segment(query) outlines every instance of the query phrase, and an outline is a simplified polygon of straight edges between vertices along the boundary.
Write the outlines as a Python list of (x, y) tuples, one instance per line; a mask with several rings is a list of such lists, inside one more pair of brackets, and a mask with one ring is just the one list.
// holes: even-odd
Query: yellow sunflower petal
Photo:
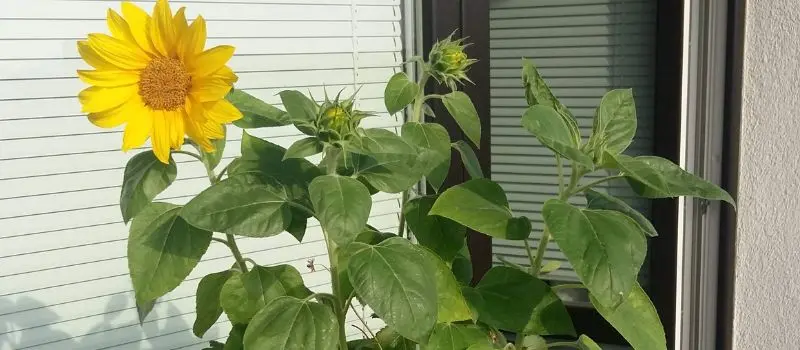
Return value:
[(203, 125), (203, 130), (207, 136), (211, 139), (219, 139), (225, 137), (224, 129), (223, 129), (222, 125), (215, 122), (211, 120), (207, 120)]
[(188, 25), (187, 20), (185, 14), (185, 7), (179, 8), (174, 17), (174, 21), (176, 28), (176, 45), (179, 40), (185, 33), (188, 29)]
[(207, 76), (217, 71), (224, 66), (233, 55), (235, 50), (233, 46), (222, 45), (203, 52), (195, 57), (190, 63), (190, 73), (197, 78)]
[(210, 77), (217, 79), (220, 79), (224, 81), (229, 84), (232, 84), (238, 81), (238, 76), (234, 73), (232, 69), (227, 66), (223, 66), (223, 67), (216, 71)]
[(136, 41), (132, 33), (128, 24), (124, 19), (124, 18), (114, 11), (109, 8), (107, 15), (107, 23), (110, 31), (113, 37), (117, 39), (121, 40), (127, 43), (130, 47), (134, 48), (139, 51), (146, 55), (139, 46)]
[(90, 34), (88, 40), (89, 46), (101, 57), (106, 61), (122, 69), (136, 70), (145, 68), (150, 59), (146, 54), (123, 41), (104, 34)]
[(152, 131), (151, 140), (153, 148), (153, 151), (157, 158), (164, 163), (169, 163), (171, 135), (170, 121), (167, 116), (167, 112), (161, 110), (157, 110), (153, 112), (152, 125)]
[(215, 102), (208, 102), (203, 104), (205, 111), (205, 117), (219, 124), (225, 124), (242, 118), (242, 113), (227, 100), (219, 100)]
[(104, 87), (112, 87), (129, 85), (138, 83), (140, 79), (140, 73), (136, 71), (118, 70), (77, 70), (78, 77), (84, 82), (90, 85)]
[(213, 145), (205, 134), (203, 127), (202, 107), (198, 105), (198, 108), (191, 108), (187, 102), (187, 111), (183, 116), (186, 129), (186, 134), (206, 152), (210, 152), (214, 150), (214, 146)]
[(138, 89), (137, 85), (127, 85), (129, 86), (107, 87), (92, 86), (80, 92), (78, 97), (82, 107), (82, 112), (87, 113), (96, 113), (106, 111), (121, 105), (131, 99), (136, 94)]
[(184, 123), (184, 119), (183, 115), (186, 112), (182, 109), (178, 110), (165, 112), (165, 113), (170, 121), (170, 145), (172, 149), (180, 149), (184, 142), (185, 128)]
[(126, 125), (123, 136), (123, 143), (122, 148), (124, 152), (140, 146), (150, 137), (152, 131), (154, 118), (153, 111), (150, 110), (143, 105), (140, 100), (132, 99), (127, 105), (129, 116), (127, 125)]
[(141, 49), (150, 54), (154, 54), (156, 52), (149, 38), (149, 28), (151, 20), (150, 16), (143, 10), (132, 3), (126, 1), (122, 3), (122, 14), (130, 29), (132, 35)]
[(79, 53), (82, 59), (88, 64), (93, 67), (97, 69), (106, 69), (115, 70), (119, 68), (104, 59), (93, 49), (89, 45), (87, 41), (78, 41), (77, 44)]
[(172, 56), (175, 52), (177, 33), (170, 7), (166, 0), (158, 0), (154, 8), (152, 24), (149, 29), (151, 40), (155, 49), (163, 56)]
[(178, 55), (185, 61), (192, 59), (204, 50), (206, 39), (206, 24), (204, 19), (202, 16), (198, 16), (192, 23), (190, 27), (183, 34), (179, 44)]
[(91, 123), (102, 128), (114, 128), (126, 122), (131, 114), (126, 113), (129, 108), (126, 106), (131, 102), (128, 102), (109, 110), (101, 112), (88, 114), (88, 118)]
[(230, 91), (232, 85), (226, 81), (209, 77), (193, 80), (190, 95), (195, 101), (204, 102), (210, 102), (219, 100), (224, 98), (226, 94)]

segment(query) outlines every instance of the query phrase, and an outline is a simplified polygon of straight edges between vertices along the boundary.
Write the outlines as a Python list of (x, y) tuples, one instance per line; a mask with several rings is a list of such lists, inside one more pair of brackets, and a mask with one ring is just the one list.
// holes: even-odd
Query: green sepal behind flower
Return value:
[(464, 81), (472, 82), (466, 74), (470, 66), (478, 60), (468, 58), (464, 50), (469, 44), (464, 44), (465, 38), (454, 40), (452, 38), (452, 34), (444, 39), (435, 43), (429, 54), (429, 71), (432, 77), (438, 82), (446, 85), (452, 90), (457, 90), (457, 84), (464, 84)]

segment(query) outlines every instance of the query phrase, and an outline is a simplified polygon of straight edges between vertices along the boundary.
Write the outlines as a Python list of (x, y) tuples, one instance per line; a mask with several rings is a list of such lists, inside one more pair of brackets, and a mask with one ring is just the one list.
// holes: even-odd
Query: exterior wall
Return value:
[(740, 173), (735, 294), (734, 349), (800, 349), (800, 332), (797, 325), (800, 320), (800, 234), (800, 198), (796, 192), (800, 187), (800, 143), (797, 138), (800, 133), (800, 0), (751, 0), (747, 2), (741, 133)]

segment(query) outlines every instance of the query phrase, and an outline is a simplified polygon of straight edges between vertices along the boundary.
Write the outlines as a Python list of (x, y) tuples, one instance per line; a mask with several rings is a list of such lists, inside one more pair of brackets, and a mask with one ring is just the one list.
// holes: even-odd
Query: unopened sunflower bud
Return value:
[(434, 44), (429, 55), (430, 71), (431, 76), (440, 83), (447, 85), (451, 90), (456, 90), (458, 84), (463, 84), (464, 81), (470, 81), (466, 74), (470, 65), (471, 65), (477, 60), (469, 59), (464, 50), (468, 45), (463, 44), (464, 39), (452, 40), (452, 35)]

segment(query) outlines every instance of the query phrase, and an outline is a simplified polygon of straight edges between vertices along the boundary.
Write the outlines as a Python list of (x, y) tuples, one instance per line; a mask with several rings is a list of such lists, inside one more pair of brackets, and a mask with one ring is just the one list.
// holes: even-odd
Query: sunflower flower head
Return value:
[(344, 139), (359, 126), (361, 120), (371, 114), (354, 109), (355, 94), (349, 98), (341, 100), (338, 94), (335, 99), (330, 100), (326, 93), (325, 100), (320, 107), (320, 114), (318, 119), (318, 123), (320, 130), (324, 134), (330, 134), (335, 139)]
[(93, 70), (78, 70), (78, 77), (90, 86), (79, 93), (79, 101), (90, 122), (100, 127), (111, 128), (125, 124), (122, 147), (125, 151), (141, 146), (150, 138), (155, 156), (164, 163), (169, 162), (171, 150), (181, 149), (186, 135), (206, 152), (215, 150), (211, 140), (224, 138), (224, 125), (242, 117), (242, 113), (224, 98), (238, 78), (226, 64), (235, 51), (232, 46), (219, 46), (206, 50), (206, 22), (200, 15), (188, 25), (184, 7), (173, 13), (167, 0), (158, 0), (151, 15), (130, 2), (122, 2), (122, 15), (109, 9), (107, 19), (110, 35), (97, 33), (89, 34), (87, 39), (77, 42), (79, 54)]
[(464, 81), (470, 81), (466, 74), (470, 66), (478, 60), (468, 58), (464, 50), (468, 45), (463, 43), (465, 38), (452, 40), (452, 35), (434, 44), (429, 54), (430, 73), (432, 77), (440, 83), (447, 85), (452, 90), (456, 90), (458, 84), (463, 84)]

